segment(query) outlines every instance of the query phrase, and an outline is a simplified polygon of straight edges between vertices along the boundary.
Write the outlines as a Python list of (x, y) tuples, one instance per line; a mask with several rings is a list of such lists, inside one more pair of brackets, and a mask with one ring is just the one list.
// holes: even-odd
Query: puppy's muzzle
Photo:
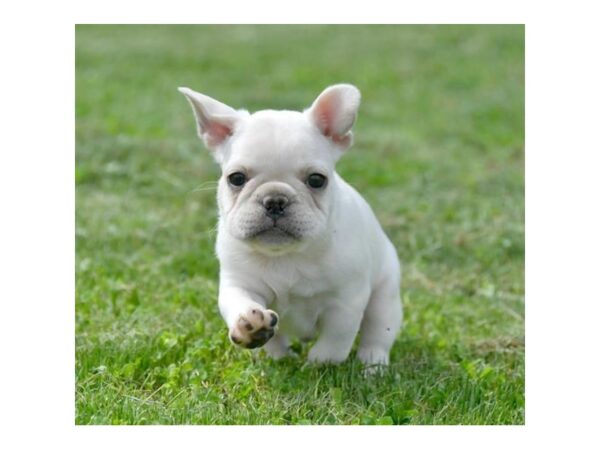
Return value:
[(263, 198), (262, 203), (265, 210), (265, 214), (270, 218), (274, 220), (279, 218), (285, 214), (285, 208), (289, 205), (289, 200), (287, 196), (280, 194), (274, 195), (268, 195)]

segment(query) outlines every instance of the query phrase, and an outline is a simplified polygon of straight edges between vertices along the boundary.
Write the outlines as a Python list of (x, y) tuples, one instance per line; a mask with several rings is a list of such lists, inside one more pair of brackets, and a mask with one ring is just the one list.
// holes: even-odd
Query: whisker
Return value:
[(211, 190), (211, 191), (215, 190), (218, 186), (218, 182), (214, 181), (208, 181), (200, 184), (194, 188), (189, 191), (189, 193), (199, 192), (203, 191), (207, 191)]
[(214, 191), (217, 189), (217, 185), (213, 187), (195, 188), (189, 191), (189, 193), (192, 193), (206, 191)]

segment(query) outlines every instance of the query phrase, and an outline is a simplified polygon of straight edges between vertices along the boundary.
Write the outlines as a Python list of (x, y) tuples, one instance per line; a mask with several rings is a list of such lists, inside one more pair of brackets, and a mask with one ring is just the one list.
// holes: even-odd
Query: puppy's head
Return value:
[(222, 168), (222, 176), (219, 181), (218, 198), (220, 217), (230, 235), (266, 253), (279, 253), (293, 250), (314, 239), (324, 236), (327, 232), (330, 216), (335, 203), (337, 183), (334, 174), (336, 161), (352, 142), (351, 128), (356, 118), (360, 100), (359, 90), (351, 85), (342, 84), (329, 87), (319, 95), (310, 108), (302, 112), (265, 110), (251, 114), (243, 110), (237, 110), (188, 88), (179, 88), (191, 104), (197, 124), (198, 134)]

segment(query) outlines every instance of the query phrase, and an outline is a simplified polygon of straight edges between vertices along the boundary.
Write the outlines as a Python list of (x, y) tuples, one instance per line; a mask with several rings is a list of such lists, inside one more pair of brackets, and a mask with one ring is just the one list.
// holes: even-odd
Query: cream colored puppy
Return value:
[(359, 359), (367, 365), (388, 364), (390, 349), (401, 326), (400, 265), (396, 252), (366, 201), (335, 172), (335, 163), (352, 143), (352, 131), (360, 101), (359, 89), (351, 85), (339, 84), (327, 88), (305, 112), (264, 110), (251, 114), (244, 110), (237, 110), (188, 88), (179, 88), (191, 104), (196, 120), (199, 135), (223, 170), (218, 189), (219, 224), (216, 248), (220, 266), (219, 309), (228, 326), (231, 341), (241, 347), (254, 348), (262, 346), (274, 358), (285, 356), (289, 349), (289, 336), (316, 340), (308, 355), (309, 360), (318, 363), (339, 363), (347, 358), (360, 329)]

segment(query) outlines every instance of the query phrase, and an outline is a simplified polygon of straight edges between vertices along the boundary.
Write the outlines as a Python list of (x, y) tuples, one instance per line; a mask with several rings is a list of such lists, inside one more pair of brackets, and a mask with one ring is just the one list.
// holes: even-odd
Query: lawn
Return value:
[[(76, 35), (76, 424), (524, 424), (524, 26), (77, 26)], [(294, 344), (300, 358), (273, 362), (260, 353), (233, 348), (217, 309), (218, 263), (213, 252), (216, 219), (215, 184), (220, 172), (197, 138), (189, 105), (175, 88), (186, 85), (235, 106), (250, 109), (303, 109), (325, 87), (336, 82), (350, 82), (361, 88), (363, 101), (355, 129), (355, 144), (338, 164), (338, 172), (368, 199), (403, 260), (404, 328), (393, 349), (390, 369), (378, 377), (364, 378), (354, 357), (338, 367), (314, 367), (305, 363), (308, 345)]]

